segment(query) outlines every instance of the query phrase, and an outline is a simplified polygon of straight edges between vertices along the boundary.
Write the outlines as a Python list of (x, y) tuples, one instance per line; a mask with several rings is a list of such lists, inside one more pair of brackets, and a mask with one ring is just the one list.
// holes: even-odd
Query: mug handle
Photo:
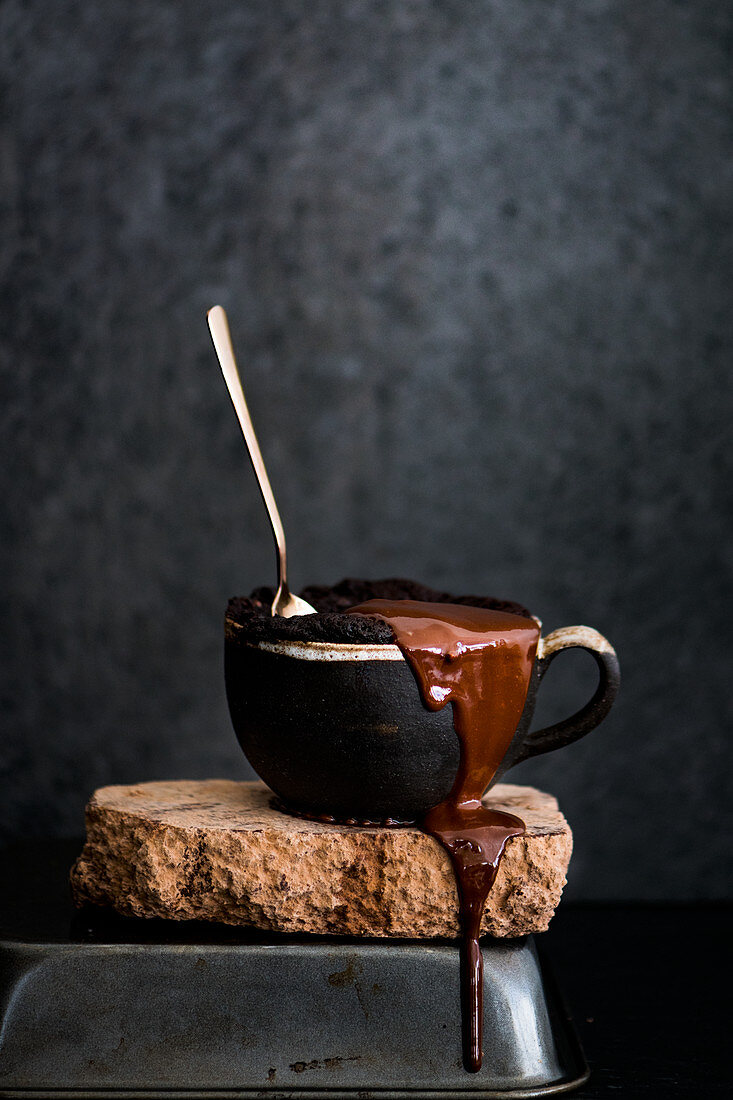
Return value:
[(579, 739), (599, 724), (609, 712), (618, 692), (620, 680), (619, 662), (615, 651), (607, 639), (594, 629), (584, 626), (571, 626), (555, 630), (540, 641), (536, 662), (539, 672), (539, 682), (543, 678), (555, 656), (564, 649), (579, 648), (587, 650), (595, 659), (599, 672), (599, 681), (596, 691), (587, 704), (569, 718), (528, 734), (525, 738), (514, 764), (543, 753), (566, 746)]

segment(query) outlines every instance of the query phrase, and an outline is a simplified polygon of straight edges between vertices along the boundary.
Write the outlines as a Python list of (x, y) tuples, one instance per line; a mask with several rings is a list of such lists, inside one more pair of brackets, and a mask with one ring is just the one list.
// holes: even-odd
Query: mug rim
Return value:
[[(356, 643), (313, 641), (306, 641), (295, 639), (264, 640), (252, 641), (237, 638), (237, 644), (243, 647), (302, 660), (329, 662), (384, 661), (404, 661), (405, 659), (399, 647), (394, 643)], [(232, 632), (244, 629), (242, 625), (227, 617), (226, 624), (228, 628), (235, 628)], [(544, 639), (540, 636), (535, 660), (542, 657)], [(541, 631), (542, 624), (538, 617), (530, 616), (539, 626)]]

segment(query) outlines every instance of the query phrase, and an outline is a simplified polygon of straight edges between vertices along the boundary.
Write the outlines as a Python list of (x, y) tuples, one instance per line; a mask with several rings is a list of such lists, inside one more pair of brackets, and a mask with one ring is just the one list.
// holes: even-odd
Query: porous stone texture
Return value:
[[(448, 857), (437, 841), (415, 828), (351, 827), (314, 822), (283, 813), (273, 805), (273, 794), (263, 783), (213, 780), (148, 783), (100, 788), (87, 805), (87, 842), (70, 876), (75, 903), (109, 906), (126, 916), (208, 920), (281, 932), (412, 938), (455, 937), (459, 934), (456, 887)], [(483, 918), (482, 931), (501, 938), (546, 930), (560, 898), (572, 850), (572, 835), (554, 797), (530, 787), (503, 784), (494, 788), (484, 800), (489, 806), (517, 814), (527, 825), (526, 835), (509, 840)]]

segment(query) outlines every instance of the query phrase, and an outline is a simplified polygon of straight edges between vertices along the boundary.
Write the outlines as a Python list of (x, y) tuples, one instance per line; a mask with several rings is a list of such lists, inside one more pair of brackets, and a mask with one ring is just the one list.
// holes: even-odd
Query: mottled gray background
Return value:
[[(5, 0), (0, 9), (2, 73), (2, 469), (2, 829), (5, 834), (79, 834), (85, 799), (96, 785), (158, 778), (249, 775), (229, 725), (221, 680), (222, 614), (227, 597), (273, 579), (270, 533), (206, 331), (205, 309), (218, 300), (228, 308), (250, 401), (287, 528), (294, 585), (356, 575), (408, 575), (446, 588), (518, 598), (542, 616), (547, 628), (587, 621), (615, 642), (625, 671), (622, 695), (613, 716), (584, 742), (513, 773), (556, 792), (577, 834), (569, 891), (574, 897), (719, 897), (729, 893), (731, 526), (731, 53), (733, 8), (716, 0), (460, 0), (353, 0), (112, 3)], [(591, 659), (566, 655), (545, 681), (545, 717), (572, 710), (594, 683)]]

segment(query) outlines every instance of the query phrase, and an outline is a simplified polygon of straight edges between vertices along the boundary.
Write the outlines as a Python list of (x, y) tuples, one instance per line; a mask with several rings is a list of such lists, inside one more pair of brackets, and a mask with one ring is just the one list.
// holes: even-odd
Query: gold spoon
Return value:
[(278, 587), (271, 609), (271, 614), (286, 617), (315, 614), (316, 610), (306, 601), (290, 593), (286, 582), (286, 548), (284, 531), (246, 402), (234, 355), (226, 313), (222, 307), (217, 305), (208, 311), (207, 318), (213, 342), (231, 399), (248, 448), (250, 458), (269, 517), (277, 549)]

